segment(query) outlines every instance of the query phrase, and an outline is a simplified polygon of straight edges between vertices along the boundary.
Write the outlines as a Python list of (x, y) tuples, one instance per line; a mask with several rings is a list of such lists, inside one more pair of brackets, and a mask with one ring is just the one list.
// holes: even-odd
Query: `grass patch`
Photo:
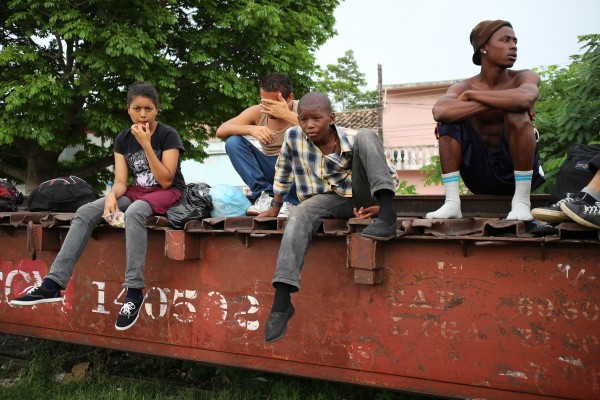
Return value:
[[(98, 400), (192, 399), (197, 400), (341, 400), (425, 400), (430, 398), (358, 386), (224, 367), (208, 366), (202, 363), (98, 348), (39, 339), (19, 338), (25, 341), (25, 361), (19, 362), (9, 359), (0, 359), (0, 399), (18, 400), (22, 399), (67, 400), (83, 399)], [(64, 377), (77, 365), (85, 367), (85, 373), (81, 378), (63, 384)]]

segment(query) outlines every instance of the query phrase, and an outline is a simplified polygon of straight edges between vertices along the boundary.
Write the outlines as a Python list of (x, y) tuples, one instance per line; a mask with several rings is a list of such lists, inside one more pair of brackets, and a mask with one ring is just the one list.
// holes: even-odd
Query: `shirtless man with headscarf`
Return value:
[(473, 63), (481, 66), (480, 73), (450, 87), (445, 95), (441, 96), (433, 107), (433, 115), (438, 124), (436, 131), (439, 138), (439, 148), (442, 177), (446, 198), (442, 207), (427, 214), (426, 218), (462, 218), (459, 192), (459, 175), (471, 193), (483, 194), (513, 195), (510, 211), (506, 219), (513, 220), (533, 220), (530, 209), (530, 192), (544, 182), (537, 149), (536, 132), (532, 124), (534, 105), (538, 97), (539, 75), (531, 70), (509, 70), (517, 60), (517, 40), (511, 24), (506, 20), (481, 21), (471, 32), (470, 39), (474, 53), (472, 57)]

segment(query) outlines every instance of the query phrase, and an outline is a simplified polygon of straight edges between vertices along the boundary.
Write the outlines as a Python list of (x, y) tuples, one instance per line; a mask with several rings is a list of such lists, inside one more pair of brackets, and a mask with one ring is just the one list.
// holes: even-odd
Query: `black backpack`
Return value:
[(22, 204), (23, 200), (23, 194), (18, 190), (14, 184), (5, 179), (0, 179), (0, 211), (7, 211), (12, 212), (17, 211), (18, 205)]
[(581, 191), (591, 180), (595, 176), (590, 168), (589, 164), (592, 159), (600, 153), (600, 144), (570, 144), (567, 150), (567, 157), (559, 171), (550, 193), (549, 204), (553, 204), (567, 196), (567, 193), (576, 193)]
[(49, 211), (74, 212), (81, 206), (99, 198), (99, 195), (95, 189), (84, 180), (75, 176), (61, 177), (49, 180), (42, 183), (30, 193), (27, 205), (27, 210), (32, 211)]

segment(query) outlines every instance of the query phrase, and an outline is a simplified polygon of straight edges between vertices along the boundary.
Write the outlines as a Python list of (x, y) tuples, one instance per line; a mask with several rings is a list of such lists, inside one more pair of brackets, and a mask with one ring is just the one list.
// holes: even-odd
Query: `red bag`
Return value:
[(22, 204), (23, 200), (23, 194), (18, 190), (14, 184), (5, 179), (0, 179), (0, 211), (8, 211), (12, 212), (17, 211), (18, 205)]

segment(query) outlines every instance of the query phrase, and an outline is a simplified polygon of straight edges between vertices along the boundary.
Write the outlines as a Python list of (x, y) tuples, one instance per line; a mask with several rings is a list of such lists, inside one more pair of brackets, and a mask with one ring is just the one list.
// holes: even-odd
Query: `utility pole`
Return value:
[(382, 65), (378, 63), (378, 135), (383, 142), (383, 99), (382, 78)]

